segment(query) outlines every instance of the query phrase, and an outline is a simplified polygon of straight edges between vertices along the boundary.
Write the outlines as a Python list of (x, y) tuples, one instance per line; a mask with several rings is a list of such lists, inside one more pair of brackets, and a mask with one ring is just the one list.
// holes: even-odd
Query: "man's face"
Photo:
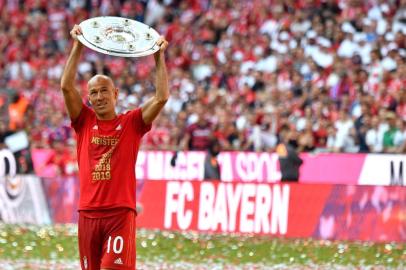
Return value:
[(115, 115), (115, 108), (118, 92), (118, 91), (114, 86), (112, 81), (108, 76), (97, 75), (90, 79), (88, 84), (89, 94), (88, 98), (97, 116), (101, 119), (112, 119)]

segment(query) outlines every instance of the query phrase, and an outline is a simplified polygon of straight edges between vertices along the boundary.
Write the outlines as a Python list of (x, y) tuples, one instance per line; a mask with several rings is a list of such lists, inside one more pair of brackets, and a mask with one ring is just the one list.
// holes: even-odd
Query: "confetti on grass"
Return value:
[(265, 269), (264, 266), (269, 266), (269, 269), (283, 269), (290, 268), (307, 269), (302, 266), (314, 269), (321, 265), (329, 269), (336, 266), (342, 266), (346, 269), (356, 268), (375, 269), (370, 267), (383, 266), (387, 269), (402, 269), (406, 264), (406, 244), (392, 243), (377, 244), (370, 242), (355, 242), (302, 239), (291, 239), (273, 238), (262, 236), (227, 234), (198, 234), (194, 232), (185, 232), (181, 233), (144, 230), (138, 230), (137, 235), (137, 262), (143, 263), (154, 262), (178, 263), (202, 265), (211, 264), (219, 265), (223, 268), (230, 265), (242, 265), (248, 267), (243, 269)]
[[(228, 234), (199, 234), (195, 232), (186, 232), (182, 233), (165, 231), (137, 230), (137, 269), (198, 269), (202, 270), (209, 269), (242, 269), (246, 270), (267, 269), (406, 269), (406, 243), (382, 243), (333, 241), (306, 239), (291, 239), (273, 238), (261, 236)], [(21, 226), (0, 224), (0, 270), (45, 269), (78, 269), (77, 230), (76, 225), (36, 226)]]

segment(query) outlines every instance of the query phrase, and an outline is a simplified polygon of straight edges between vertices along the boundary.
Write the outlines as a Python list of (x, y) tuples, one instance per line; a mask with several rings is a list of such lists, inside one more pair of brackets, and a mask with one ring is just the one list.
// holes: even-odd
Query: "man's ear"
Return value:
[(118, 95), (119, 89), (117, 88), (115, 88), (115, 92), (114, 92), (116, 100), (118, 99)]

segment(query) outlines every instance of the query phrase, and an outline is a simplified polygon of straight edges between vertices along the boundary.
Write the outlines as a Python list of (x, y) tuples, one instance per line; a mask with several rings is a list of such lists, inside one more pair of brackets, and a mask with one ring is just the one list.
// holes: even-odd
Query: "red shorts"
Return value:
[(121, 270), (135, 270), (136, 244), (136, 231), (135, 224), (136, 214), (134, 210), (123, 208), (123, 209), (96, 211), (79, 211), (78, 235), (79, 241), (79, 251), (81, 263), (81, 268), (85, 270), (98, 270), (101, 268), (105, 268)]

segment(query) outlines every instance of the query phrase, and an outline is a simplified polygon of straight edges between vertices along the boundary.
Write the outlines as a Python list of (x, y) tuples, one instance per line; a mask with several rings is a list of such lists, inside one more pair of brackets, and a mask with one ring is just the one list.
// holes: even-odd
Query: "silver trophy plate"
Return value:
[(159, 47), (156, 42), (160, 36), (158, 32), (146, 24), (130, 19), (120, 17), (106, 16), (101, 17), (96, 17), (85, 20), (79, 24), (82, 30), (83, 35), (78, 35), (78, 39), (82, 44), (91, 49), (104, 54), (123, 57), (140, 57), (152, 54), (159, 50)]

